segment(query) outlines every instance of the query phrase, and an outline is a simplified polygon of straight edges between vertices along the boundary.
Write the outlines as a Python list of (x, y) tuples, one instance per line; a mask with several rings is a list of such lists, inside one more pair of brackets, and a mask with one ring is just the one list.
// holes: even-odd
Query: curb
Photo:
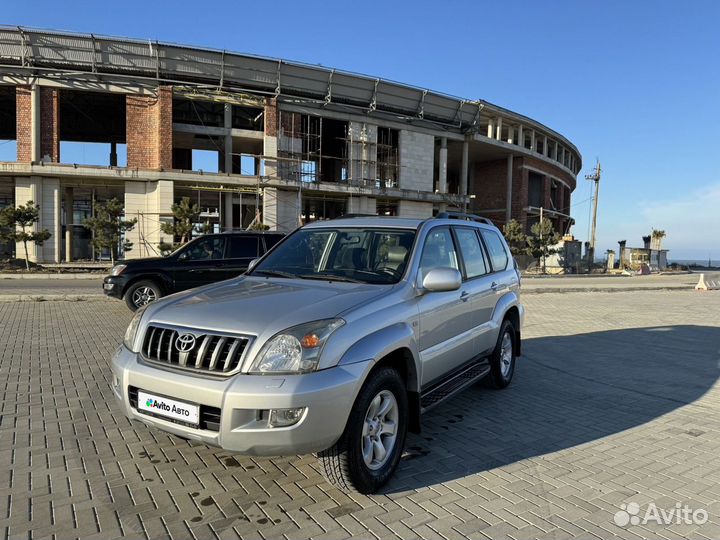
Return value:
[(38, 280), (91, 280), (93, 279), (102, 280), (106, 274), (72, 273), (63, 274), (61, 273), (46, 274), (38, 273), (29, 274), (17, 273), (0, 273), (0, 279), (15, 279)]
[(0, 303), (5, 302), (35, 302), (58, 301), (80, 302), (85, 301), (110, 301), (115, 300), (104, 295), (84, 295), (62, 294), (31, 295), (25, 294), (0, 294)]
[(614, 293), (630, 292), (649, 291), (689, 291), (693, 290), (691, 286), (654, 286), (652, 287), (632, 287), (600, 288), (596, 287), (576, 288), (551, 288), (521, 289), (521, 295), (534, 294), (540, 294), (555, 293), (559, 294), (568, 293), (601, 293), (605, 292)]

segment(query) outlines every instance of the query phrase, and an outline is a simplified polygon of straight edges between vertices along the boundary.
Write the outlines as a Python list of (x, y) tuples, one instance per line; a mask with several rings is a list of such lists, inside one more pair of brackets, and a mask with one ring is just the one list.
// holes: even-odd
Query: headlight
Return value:
[(320, 355), (327, 340), (335, 330), (345, 324), (344, 319), (326, 319), (293, 327), (277, 334), (268, 341), (261, 350), (248, 372), (257, 374), (302, 373), (313, 371), (317, 368)]
[(121, 274), (125, 269), (127, 265), (123, 264), (116, 264), (116, 265), (112, 267), (110, 274), (112, 276), (117, 276)]
[(124, 343), (125, 347), (134, 352), (138, 352), (134, 348), (134, 344), (140, 324), (142, 317), (147, 306), (143, 306), (135, 312), (135, 314), (130, 323), (126, 331), (124, 338)]

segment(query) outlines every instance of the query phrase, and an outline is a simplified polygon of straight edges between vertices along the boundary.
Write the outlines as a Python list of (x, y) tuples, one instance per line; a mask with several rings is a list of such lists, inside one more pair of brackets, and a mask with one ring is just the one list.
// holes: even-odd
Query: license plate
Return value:
[(199, 406), (185, 402), (158, 395), (148, 393), (140, 390), (138, 393), (138, 409), (158, 416), (172, 419), (196, 426), (199, 424)]

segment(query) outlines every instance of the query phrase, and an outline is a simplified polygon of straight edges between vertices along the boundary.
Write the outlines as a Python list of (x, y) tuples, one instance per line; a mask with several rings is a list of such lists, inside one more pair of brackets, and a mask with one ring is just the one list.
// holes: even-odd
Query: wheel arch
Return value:
[(172, 292), (172, 282), (167, 275), (160, 273), (148, 273), (146, 274), (139, 274), (131, 278), (126, 284), (122, 291), (122, 297), (124, 298), (129, 289), (135, 284), (141, 281), (152, 281), (158, 284), (158, 285), (162, 290), (164, 296)]
[(384, 366), (390, 366), (397, 370), (402, 376), (406, 386), (410, 411), (409, 429), (414, 432), (419, 432), (420, 420), (420, 382), (421, 378), (419, 356), (412, 327), (405, 323), (399, 323), (384, 328), (365, 336), (352, 345), (341, 358), (339, 365), (370, 360), (374, 363), (362, 382), (363, 385), (372, 372)]
[(514, 334), (514, 341), (513, 345), (515, 350), (516, 357), (521, 355), (521, 329), (520, 312), (517, 306), (513, 304), (506, 312), (502, 320), (509, 320), (512, 324), (515, 331)]

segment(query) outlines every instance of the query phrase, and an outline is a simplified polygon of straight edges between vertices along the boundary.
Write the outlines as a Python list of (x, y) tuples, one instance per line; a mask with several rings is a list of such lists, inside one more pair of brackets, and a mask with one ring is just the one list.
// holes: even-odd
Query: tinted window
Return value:
[(227, 258), (254, 258), (258, 256), (258, 246), (259, 240), (257, 237), (247, 236), (239, 236), (229, 238), (229, 249)]
[(213, 260), (222, 259), (225, 240), (224, 238), (212, 237), (202, 238), (190, 244), (185, 252), (187, 254), (186, 258), (190, 260)]
[(504, 270), (506, 268), (509, 259), (503, 243), (498, 234), (493, 231), (483, 230), (482, 233), (484, 239), (488, 250), (492, 266), (494, 271)]
[(426, 238), (420, 264), (420, 270), (424, 278), (431, 269), (441, 267), (448, 267), (458, 269), (457, 256), (450, 231), (447, 227), (432, 229)]
[(266, 251), (268, 251), (284, 237), (283, 235), (264, 235), (265, 243), (266, 247)]
[(460, 250), (464, 264), (467, 278), (470, 279), (487, 273), (487, 269), (479, 238), (475, 230), (467, 228), (455, 228), (456, 233)]
[(416, 231), (401, 229), (329, 228), (318, 229), (301, 229), (290, 236), (252, 270), (251, 275), (264, 275), (306, 279), (335, 279), (341, 281), (352, 281), (382, 284), (397, 283), (403, 275)]

